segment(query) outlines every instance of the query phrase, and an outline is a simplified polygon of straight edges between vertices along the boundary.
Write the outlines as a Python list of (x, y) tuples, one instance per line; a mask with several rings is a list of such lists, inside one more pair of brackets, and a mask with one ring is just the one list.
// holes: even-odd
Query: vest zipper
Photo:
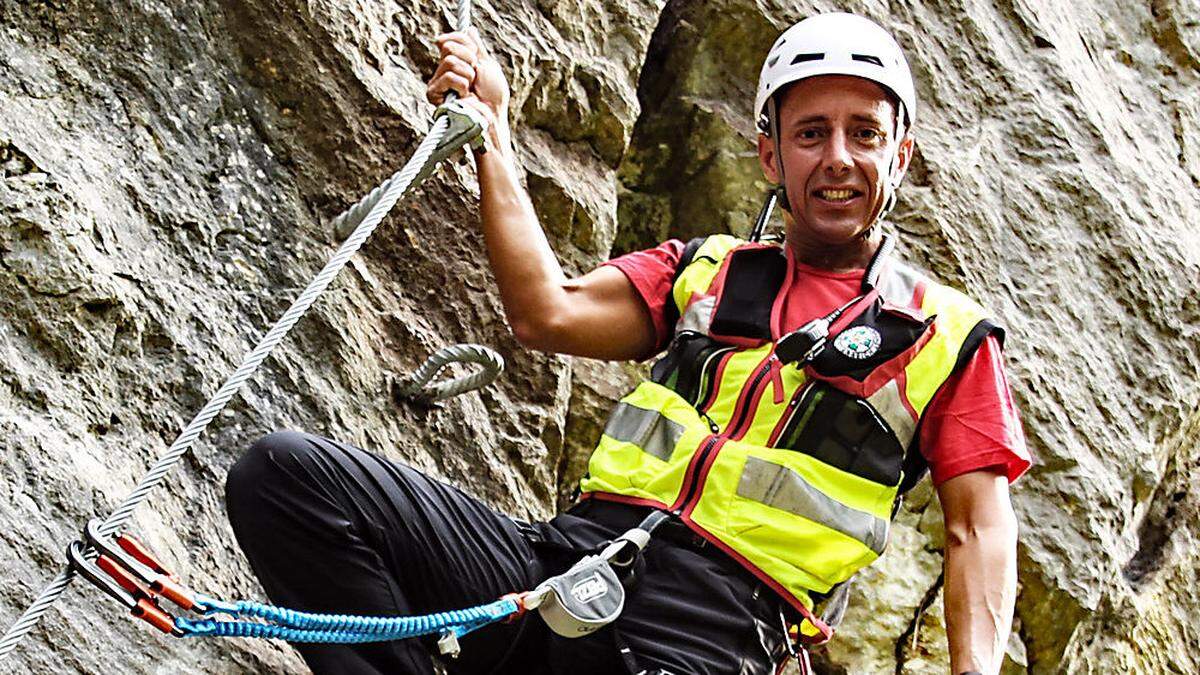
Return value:
[(749, 386), (746, 398), (742, 400), (743, 405), (740, 411), (734, 416), (733, 421), (727, 428), (725, 435), (732, 439), (740, 439), (748, 429), (741, 429), (742, 426), (753, 418), (752, 412), (756, 410), (760, 396), (759, 387), (772, 370), (773, 361), (777, 361), (773, 351), (755, 375)]
[[(723, 363), (733, 354), (734, 346), (716, 350), (705, 359), (701, 369), (701, 379), (697, 399), (694, 403), (698, 410), (705, 411), (711, 406), (715, 399), (717, 383), (711, 381), (722, 372)], [(709, 364), (712, 363), (713, 359), (717, 359), (716, 365), (711, 376), (707, 373)], [(705, 388), (709, 383), (713, 384), (713, 389), (705, 394)]]
[(740, 438), (739, 433), (744, 434), (745, 430), (739, 429), (748, 419), (752, 419), (751, 412), (757, 408), (757, 401), (761, 393), (760, 388), (764, 380), (771, 372), (773, 361), (777, 360), (772, 351), (755, 375), (746, 389), (746, 396), (742, 399), (740, 409), (736, 411), (733, 418), (736, 423), (728, 426), (725, 434), (716, 434), (716, 424), (704, 414), (714, 432), (702, 445), (699, 451), (695, 454), (683, 480), (684, 486), (681, 499), (677, 500), (672, 512), (681, 516), (690, 511), (698, 501), (709, 465), (725, 441)]
[(702, 445), (700, 449), (695, 455), (685, 474), (683, 482), (685, 487), (680, 498), (676, 502), (671, 510), (676, 515), (681, 515), (699, 488), (699, 482), (696, 478), (696, 474), (705, 463), (710, 452), (724, 440), (720, 435), (711, 435)]
[(797, 390), (788, 404), (789, 410), (772, 433), (767, 442), (767, 447), (774, 447), (795, 418), (804, 410), (809, 402), (810, 396), (814, 391), (815, 380), (810, 380)]

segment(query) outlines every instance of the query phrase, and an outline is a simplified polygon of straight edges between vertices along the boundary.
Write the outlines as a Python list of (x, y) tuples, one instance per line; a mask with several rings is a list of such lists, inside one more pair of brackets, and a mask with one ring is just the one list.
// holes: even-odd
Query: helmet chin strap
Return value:
[(896, 101), (896, 122), (895, 135), (897, 146), (889, 163), (885, 187), (886, 193), (883, 206), (873, 222), (871, 227), (890, 213), (897, 203), (897, 192), (901, 179), (896, 177), (897, 166), (899, 159), (899, 148), (905, 132), (904, 123), (905, 111), (903, 102)]
[(768, 133), (774, 146), (774, 153), (778, 182), (766, 194), (763, 205), (757, 217), (749, 238), (750, 242), (759, 242), (775, 205), (779, 205), (781, 209), (790, 212), (791, 208), (786, 192), (780, 140), (780, 132), (776, 97), (772, 96), (767, 102), (767, 121)]
[(889, 164), (888, 175), (885, 185), (885, 195), (883, 205), (872, 222), (872, 226), (887, 216), (895, 206), (897, 201), (896, 193), (898, 186), (892, 177), (895, 170), (896, 159), (895, 156)]
[(757, 242), (761, 239), (767, 223), (773, 210), (779, 194), (777, 189), (773, 188), (767, 192), (766, 197), (758, 215), (749, 237), (750, 242)]
[(779, 118), (777, 106), (777, 96), (772, 96), (767, 104), (770, 133), (774, 147), (774, 154), (777, 171), (778, 184), (775, 190), (781, 208), (790, 212), (791, 208), (790, 202), (786, 193), (786, 184), (780, 139), (781, 135)]

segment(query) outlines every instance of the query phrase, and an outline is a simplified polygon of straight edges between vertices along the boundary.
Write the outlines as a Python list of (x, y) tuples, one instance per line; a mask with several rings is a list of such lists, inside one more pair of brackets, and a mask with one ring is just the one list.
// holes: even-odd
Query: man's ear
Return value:
[(910, 132), (906, 132), (900, 142), (897, 152), (897, 160), (892, 177), (892, 184), (896, 186), (900, 184), (909, 167), (915, 151), (915, 136)]
[(775, 144), (773, 140), (764, 134), (758, 133), (758, 153), (760, 165), (767, 180), (777, 185), (779, 181), (775, 155)]

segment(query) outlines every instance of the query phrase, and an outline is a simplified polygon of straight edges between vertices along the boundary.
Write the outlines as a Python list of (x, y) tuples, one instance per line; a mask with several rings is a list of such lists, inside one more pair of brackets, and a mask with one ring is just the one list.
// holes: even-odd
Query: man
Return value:
[[(288, 432), (266, 436), (230, 472), (226, 498), (236, 534), (269, 595), (277, 603), (308, 610), (387, 614), (422, 613), (472, 605), (535, 585), (661, 508), (675, 514), (649, 544), (619, 620), (585, 639), (564, 640), (535, 618), (483, 630), (463, 640), (463, 656), (448, 665), (453, 673), (772, 673), (791, 644), (783, 626), (796, 625), (801, 643), (826, 640), (844, 605), (849, 578), (881, 553), (901, 494), (930, 466), (946, 517), (946, 613), (953, 673), (999, 671), (1014, 603), (1016, 527), (1007, 487), (1030, 464), (999, 357), (1001, 332), (975, 302), (889, 258), (881, 221), (912, 158), (916, 98), (906, 61), (893, 39), (868, 19), (831, 13), (798, 23), (781, 36), (766, 58), (758, 90), (759, 160), (783, 207), (787, 241), (782, 248), (717, 235), (685, 244), (677, 241), (619, 258), (577, 279), (566, 279), (519, 182), (507, 123), (508, 83), (473, 33), (440, 36), (441, 62), (428, 87), (433, 104), (453, 90), (490, 119), (486, 153), (477, 155), (485, 243), (510, 324), (520, 342), (533, 349), (606, 359), (641, 359), (667, 349), (650, 378), (618, 403), (590, 463), (581, 503), (548, 523), (517, 523), (416, 471), (328, 439)], [(301, 652), (316, 673), (431, 673), (426, 641), (363, 646), (300, 646)]]

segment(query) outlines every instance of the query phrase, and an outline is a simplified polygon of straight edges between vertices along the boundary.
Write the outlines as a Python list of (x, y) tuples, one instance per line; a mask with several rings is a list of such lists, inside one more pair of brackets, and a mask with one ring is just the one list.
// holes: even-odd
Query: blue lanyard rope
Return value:
[[(389, 641), (450, 631), (459, 637), (477, 629), (516, 614), (521, 610), (514, 600), (504, 599), (475, 607), (420, 616), (388, 617), (309, 613), (247, 601), (228, 603), (203, 598), (196, 607), (209, 618), (200, 619), (176, 618), (175, 624), (184, 637), (239, 637), (274, 638), (295, 642), (344, 644)], [(211, 617), (217, 614), (257, 620), (249, 621), (216, 619)]]

